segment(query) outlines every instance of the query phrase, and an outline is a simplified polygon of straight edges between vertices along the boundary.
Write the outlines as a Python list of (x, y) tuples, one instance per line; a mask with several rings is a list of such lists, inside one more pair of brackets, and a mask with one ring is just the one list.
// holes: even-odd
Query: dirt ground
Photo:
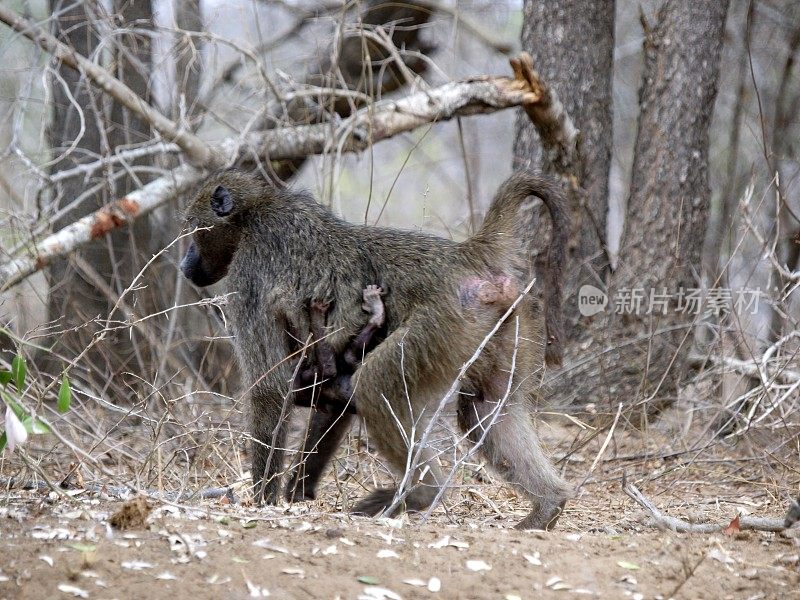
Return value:
[[(605, 598), (800, 598), (800, 538), (793, 535), (743, 531), (736, 534), (691, 535), (660, 531), (647, 525), (644, 513), (617, 489), (597, 487), (575, 501), (555, 532), (519, 532), (512, 528), (519, 514), (473, 514), (469, 519), (442, 512), (423, 525), (417, 517), (375, 520), (321, 512), (316, 505), (268, 508), (227, 505), (216, 500), (190, 506), (157, 503), (141, 524), (134, 510), (130, 529), (120, 531), (109, 526), (109, 518), (124, 505), (84, 491), (65, 501), (52, 492), (8, 492), (0, 513), (0, 597), (9, 599), (84, 598), (364, 598), (523, 598), (583, 596)], [(745, 499), (707, 504), (704, 518), (727, 519)], [(491, 487), (478, 492), (490, 504), (509, 492)]]
[[(123, 497), (79, 489), (62, 492), (9, 489), (0, 491), (0, 599), (87, 598), (255, 598), (416, 598), (503, 599), (553, 597), (724, 599), (800, 598), (800, 525), (781, 533), (747, 531), (707, 534), (680, 534), (655, 528), (648, 513), (622, 492), (622, 479), (635, 483), (662, 513), (692, 521), (726, 525), (738, 514), (781, 518), (798, 487), (797, 447), (783, 443), (781, 455), (761, 451), (755, 437), (736, 446), (715, 443), (696, 451), (673, 451), (685, 442), (673, 432), (623, 433), (602, 449), (603, 435), (582, 444), (572, 429), (548, 429), (566, 476), (579, 490), (553, 532), (519, 532), (512, 528), (527, 513), (526, 503), (507, 486), (468, 468), (426, 523), (417, 515), (377, 520), (350, 516), (341, 509), (371, 482), (340, 477), (349, 458), (340, 458), (339, 469), (327, 478), (316, 502), (260, 508), (246, 505), (246, 480), (234, 486), (243, 504), (217, 499), (183, 504)], [(0, 477), (21, 474), (0, 459)]]

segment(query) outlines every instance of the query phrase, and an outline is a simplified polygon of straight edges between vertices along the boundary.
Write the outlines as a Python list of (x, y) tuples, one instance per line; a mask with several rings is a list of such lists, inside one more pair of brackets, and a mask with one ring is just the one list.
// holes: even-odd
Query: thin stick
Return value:
[[(705, 523), (691, 523), (678, 518), (665, 515), (652, 504), (633, 483), (628, 483), (623, 480), (623, 491), (638, 504), (647, 510), (650, 514), (656, 527), (660, 529), (665, 529), (681, 533), (711, 533), (721, 531), (727, 528), (729, 524)], [(779, 532), (786, 529), (796, 502), (795, 501), (784, 519), (760, 517), (752, 517), (744, 515), (739, 516), (739, 529), (774, 532)]]

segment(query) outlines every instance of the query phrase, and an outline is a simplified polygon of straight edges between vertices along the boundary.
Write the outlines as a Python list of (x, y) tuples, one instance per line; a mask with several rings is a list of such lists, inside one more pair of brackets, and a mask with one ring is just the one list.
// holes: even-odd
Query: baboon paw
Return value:
[(285, 491), (285, 500), (290, 503), (314, 501), (316, 498), (315, 489), (306, 488), (303, 484), (296, 481), (297, 480), (292, 480), (287, 487)]
[(562, 501), (558, 504), (549, 503), (545, 506), (541, 506), (533, 511), (514, 527), (519, 530), (538, 530), (551, 531), (555, 526), (559, 518), (563, 512), (566, 501)]
[(310, 305), (311, 309), (320, 313), (326, 314), (332, 303), (328, 300), (315, 298), (310, 301)]
[(385, 488), (373, 491), (370, 495), (358, 502), (351, 512), (354, 514), (369, 516), (376, 516), (386, 510), (392, 503), (396, 490), (392, 488)]
[(383, 291), (381, 287), (377, 285), (368, 285), (363, 291), (363, 300), (362, 309), (368, 312), (373, 312), (376, 306), (379, 306), (381, 302), (381, 296), (383, 295)]

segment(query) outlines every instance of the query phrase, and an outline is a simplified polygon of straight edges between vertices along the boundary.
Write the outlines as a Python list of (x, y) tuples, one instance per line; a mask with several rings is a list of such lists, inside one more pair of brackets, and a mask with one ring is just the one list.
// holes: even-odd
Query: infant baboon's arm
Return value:
[[(295, 387), (303, 390), (296, 395), (295, 405), (312, 406), (318, 409), (328, 410), (334, 408), (339, 408), (335, 412), (356, 412), (354, 403), (350, 401), (352, 393), (351, 377), (365, 355), (374, 345), (376, 334), (385, 324), (385, 307), (381, 297), (383, 290), (377, 285), (368, 285), (363, 291), (362, 309), (370, 315), (366, 324), (349, 343), (338, 361), (334, 349), (326, 339), (325, 326), (330, 303), (314, 299), (309, 304), (309, 312), (311, 332), (316, 343), (313, 358), (306, 367), (299, 371), (295, 383)], [(313, 392), (315, 383), (321, 384), (315, 402)]]
[(357, 336), (355, 336), (346, 349), (343, 356), (345, 362), (350, 369), (351, 375), (362, 361), (363, 357), (373, 345), (377, 331), (385, 325), (385, 307), (381, 297), (384, 291), (377, 285), (368, 285), (363, 291), (363, 298), (362, 309), (371, 315), (367, 323)]

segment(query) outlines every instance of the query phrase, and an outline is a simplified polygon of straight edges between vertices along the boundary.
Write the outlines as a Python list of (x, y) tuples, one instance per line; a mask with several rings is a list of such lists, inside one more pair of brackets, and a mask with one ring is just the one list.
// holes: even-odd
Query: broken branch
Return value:
[[(397, 101), (384, 101), (362, 109), (340, 123), (332, 135), (330, 123), (288, 127), (250, 134), (243, 140), (230, 138), (212, 149), (215, 154), (233, 162), (253, 153), (269, 160), (283, 160), (324, 153), (332, 149), (344, 152), (358, 152), (377, 142), (425, 125), (462, 116), (491, 113), (506, 108), (527, 105), (541, 101), (540, 91), (532, 89), (528, 80), (520, 77), (487, 76), (448, 83), (442, 86), (413, 94)], [(30, 244), (25, 253), (0, 265), (0, 291), (7, 290), (58, 258), (66, 256), (92, 240), (123, 226), (161, 206), (177, 195), (186, 191), (204, 174), (202, 170), (187, 165), (181, 167), (41, 240)], [(0, 21), (5, 10), (0, 6)]]
[[(641, 491), (633, 484), (623, 481), (623, 491), (638, 504), (649, 512), (655, 526), (660, 529), (666, 529), (681, 533), (711, 533), (724, 530), (729, 524), (705, 523), (691, 523), (675, 517), (665, 515), (655, 507), (651, 501), (643, 495)], [(794, 500), (784, 519), (761, 517), (753, 517), (745, 515), (739, 515), (739, 530), (752, 530), (774, 532), (780, 532), (791, 526), (800, 516), (800, 507)]]

